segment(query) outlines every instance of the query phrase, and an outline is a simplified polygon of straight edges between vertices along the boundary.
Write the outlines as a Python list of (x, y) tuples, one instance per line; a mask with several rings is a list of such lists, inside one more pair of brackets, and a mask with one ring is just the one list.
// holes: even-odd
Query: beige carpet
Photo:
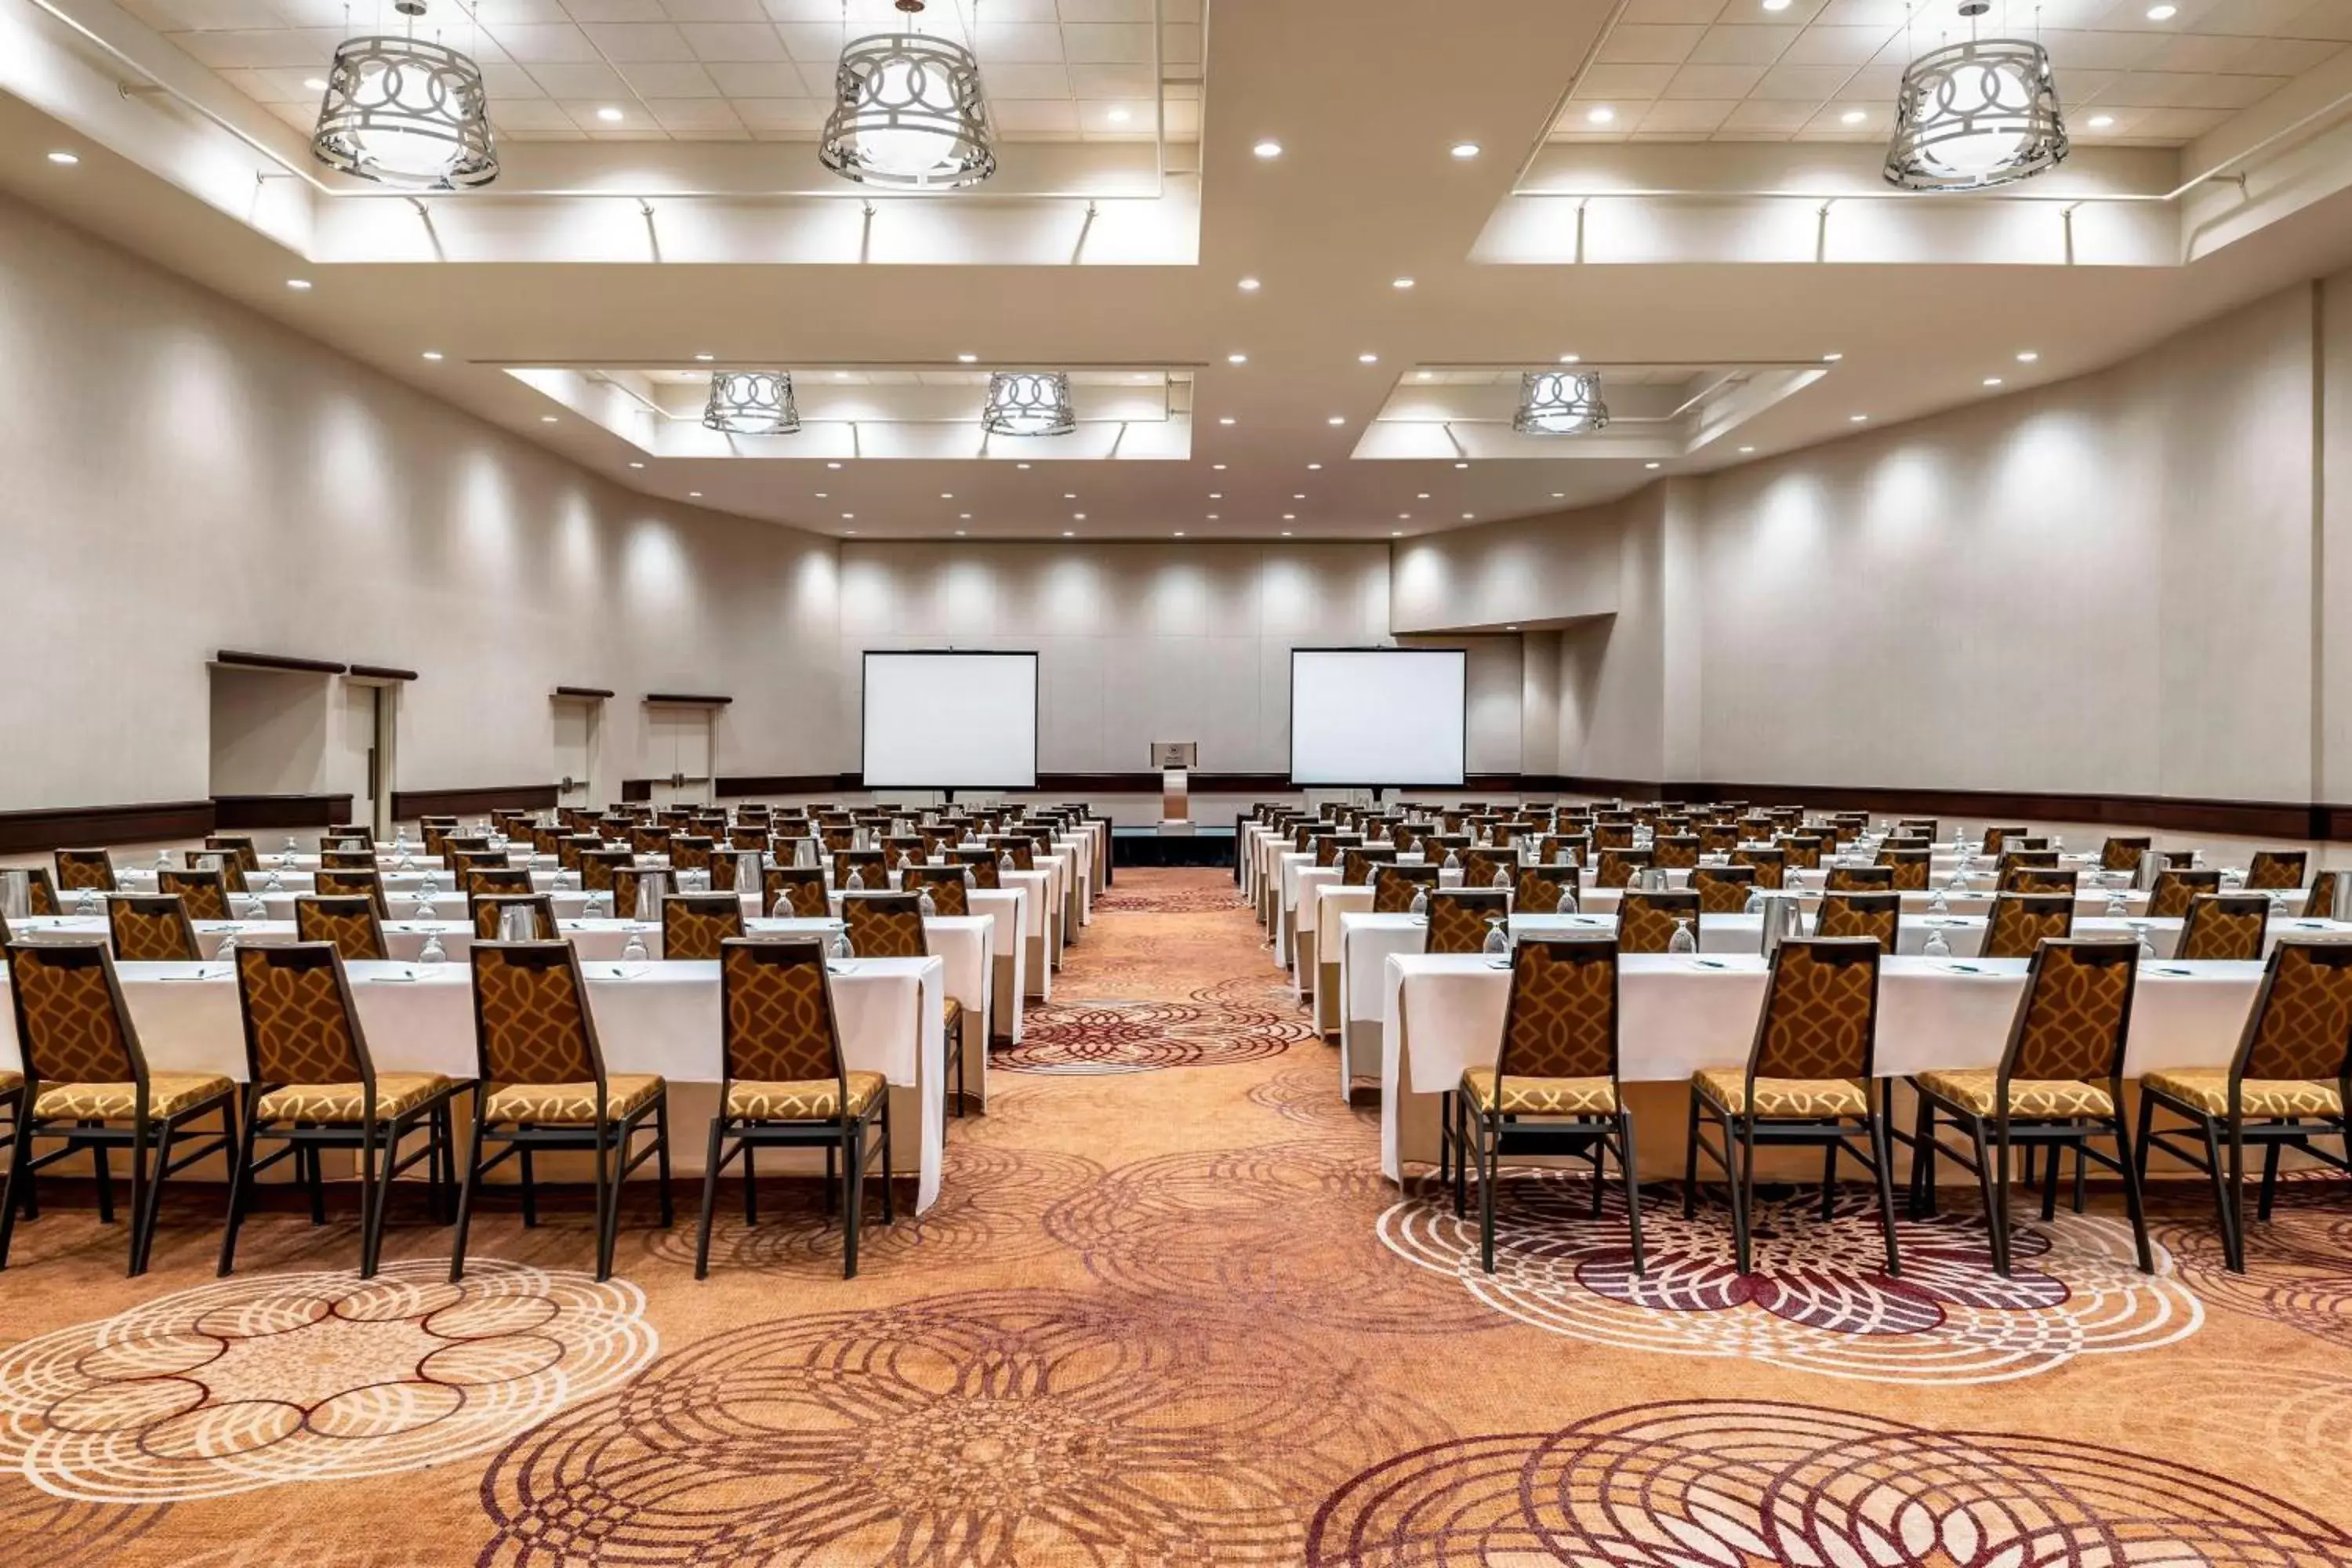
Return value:
[(773, 1183), (752, 1229), (727, 1190), (709, 1281), (693, 1280), (691, 1225), (658, 1232), (646, 1194), (632, 1194), (615, 1280), (593, 1284), (586, 1204), (551, 1197), (535, 1231), (502, 1204), (478, 1218), (467, 1282), (446, 1284), (447, 1236), (412, 1201), (395, 1212), (383, 1276), (359, 1282), (353, 1225), (269, 1211), (248, 1223), (235, 1279), (216, 1282), (217, 1197), (172, 1205), (147, 1279), (122, 1279), (123, 1230), (58, 1206), (20, 1228), (0, 1304), (0, 1563), (728, 1563), (1112, 1568), (1227, 1563), (1517, 1568), (1537, 1564), (2352, 1564), (2352, 1209), (2344, 1184), (2299, 1182), (2252, 1239), (2252, 1274), (2228, 1277), (2197, 1192), (2161, 1199), (2159, 1274), (2139, 1276), (2110, 1208), (2022, 1226), (2014, 1279), (1993, 1275), (1972, 1206), (1904, 1226), (1905, 1277), (1883, 1276), (1875, 1226), (1857, 1193), (1824, 1225), (1810, 1192), (1774, 1200), (1753, 1275), (1737, 1275), (1719, 1204), (1685, 1223), (1670, 1184), (1648, 1191), (1649, 1277), (1631, 1277), (1616, 1198), (1593, 1217), (1580, 1176), (1532, 1175), (1512, 1184), (1494, 1277), (1448, 1205), (1394, 1192), (1377, 1175), (1374, 1125), (1340, 1100), (1332, 1051), (1312, 1037), (1222, 872), (1124, 871), (1021, 1047), (996, 1058), (991, 1114), (950, 1124), (944, 1197), (929, 1215), (868, 1230), (861, 1278), (841, 1280), (838, 1239), (808, 1184)]

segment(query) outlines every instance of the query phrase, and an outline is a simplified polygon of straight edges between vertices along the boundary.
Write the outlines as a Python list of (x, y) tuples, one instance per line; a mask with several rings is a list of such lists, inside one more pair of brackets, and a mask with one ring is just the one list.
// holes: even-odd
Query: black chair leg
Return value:
[(467, 1244), (475, 1191), (478, 1182), (484, 1136), (482, 1115), (485, 1097), (477, 1089), (470, 1120), (468, 1152), (459, 1184), (454, 1228), (450, 1280), (454, 1284), (462, 1280)]
[(110, 1152), (104, 1144), (93, 1146), (92, 1152), (100, 1223), (112, 1224), (115, 1218), (115, 1194)]
[(1834, 1217), (1834, 1207), (1837, 1176), (1837, 1159), (1841, 1144), (1835, 1142), (1825, 1144), (1821, 1199), (1821, 1219), (1823, 1224), (1831, 1223)]
[(883, 1180), (883, 1218), (886, 1226), (895, 1226), (895, 1201), (891, 1113), (887, 1090), (886, 1089), (880, 1109), (881, 1163)]
[(1642, 1214), (1639, 1179), (1634, 1152), (1636, 1147), (1633, 1112), (1622, 1109), (1617, 1117), (1618, 1154), (1623, 1184), (1634, 1272), (1637, 1278), (1644, 1277), (1646, 1272), (1642, 1227)]
[[(740, 1145), (740, 1155), (743, 1165), (742, 1204), (745, 1226), (749, 1228), (757, 1226), (756, 1182), (753, 1147), (748, 1142)], [(831, 1173), (829, 1167), (827, 1176), (829, 1207)]]
[(309, 1193), (312, 1226), (319, 1226), (325, 1223), (326, 1215), (322, 1158), (320, 1151), (314, 1146), (304, 1150), (306, 1160), (304, 1167)]
[(1449, 1092), (1442, 1097), (1444, 1104), (1441, 1114), (1451, 1126), (1452, 1157), (1452, 1175), (1456, 1219), (1466, 1216), (1467, 1193), (1467, 1175), (1466, 1169), (1468, 1126), (1467, 1099), (1457, 1093)]
[[(706, 1171), (700, 1205), (696, 1257), (696, 1278), (699, 1280), (708, 1277), (709, 1249), (718, 1184), (723, 1159), (724, 1116), (716, 1116), (711, 1120), (706, 1160)], [(750, 1152), (749, 1144), (740, 1146), (747, 1159)]]
[(625, 1151), (625, 1123), (618, 1127), (599, 1123), (594, 1130), (595, 1143), (594, 1157), (596, 1251), (595, 1279), (601, 1283), (610, 1279), (617, 1216), (616, 1144), (619, 1151)]
[(1738, 1275), (1745, 1277), (1752, 1272), (1752, 1237), (1750, 1229), (1752, 1193), (1753, 1147), (1733, 1117), (1726, 1116), (1723, 1124), (1733, 1214), (1736, 1259)]
[(862, 1127), (852, 1122), (846, 1130), (843, 1151), (844, 1163), (845, 1226), (845, 1236), (844, 1279), (854, 1279), (856, 1273), (859, 1234), (862, 1214), (864, 1156)]
[(836, 1170), (836, 1159), (841, 1151), (834, 1144), (828, 1143), (825, 1148), (824, 1193), (824, 1213), (829, 1215), (835, 1214), (838, 1194)]
[[(538, 1216), (533, 1153), (530, 1146), (524, 1145), (519, 1150), (518, 1158), (523, 1224), (526, 1228), (537, 1227)], [(518, 1131), (527, 1130), (519, 1126)]]
[(1685, 1180), (1683, 1185), (1683, 1216), (1686, 1221), (1695, 1217), (1699, 1148), (1700, 1110), (1698, 1094), (1695, 1089), (1690, 1092), (1687, 1121)]
[(2274, 1139), (2264, 1145), (2263, 1168), (2258, 1201), (2257, 1220), (2266, 1224), (2272, 1219), (2281, 1159), (2282, 1143)]
[(134, 1122), (131, 1150), (131, 1236), (129, 1248), (129, 1275), (135, 1277), (138, 1273), (140, 1224), (146, 1205), (146, 1193), (149, 1177), (148, 1162), (149, 1126), (145, 1121), (139, 1121)]
[(1899, 1278), (1901, 1271), (1893, 1179), (1893, 1134), (1887, 1121), (1888, 1110), (1883, 1105), (1871, 1117), (1868, 1128), (1886, 1258), (1886, 1271), (1890, 1278)]
[(655, 1113), (655, 1131), (656, 1139), (656, 1160), (658, 1186), (658, 1212), (661, 1227), (666, 1230), (675, 1226), (675, 1206), (671, 1187), (672, 1173), (671, 1152), (667, 1114), (667, 1091), (656, 1103)]
[[(2117, 1145), (2118, 1163), (2124, 1173), (2127, 1215), (2133, 1229), (2139, 1268), (2145, 1274), (2154, 1274), (2152, 1251), (2146, 1221), (2142, 1188), (2124, 1119), (2119, 1109), (2109, 1123)], [(2118, 1109), (2121, 1103), (2121, 1086), (2118, 1082), (2110, 1087)]]
[(20, 1099), (8, 1152), (5, 1175), (0, 1175), (0, 1269), (6, 1266), (21, 1199), (29, 1194), (32, 1180), (29, 1165), (30, 1149), (26, 1100)]
[(1973, 1144), (1990, 1252), (1996, 1272), (2005, 1276), (2009, 1273), (2006, 1256), (2007, 1243), (2007, 1215), (1994, 1182), (1993, 1166), (1982, 1119), (1970, 1116), (1966, 1125)]
[(362, 1279), (373, 1279), (378, 1270), (390, 1184), (390, 1168), (397, 1155), (401, 1126), (396, 1121), (387, 1128), (384, 1147), (379, 1152), (373, 1128), (362, 1128), (359, 1164), (362, 1196)]
[(227, 1218), (215, 1274), (226, 1279), (233, 1271), (235, 1253), (244, 1215), (250, 1203), (251, 1167), (257, 1137), (257, 1119), (252, 1112), (258, 1097), (248, 1090), (247, 1110), (241, 1139), (235, 1148), (231, 1168)]
[(153, 1237), (159, 1219), (161, 1199), (165, 1180), (174, 1130), (173, 1123), (167, 1120), (162, 1126), (156, 1141), (153, 1170), (146, 1184), (144, 1205), (133, 1216), (132, 1258), (130, 1275), (136, 1278), (147, 1272)]
[(2210, 1187), (2215, 1205), (2215, 1224), (2221, 1236), (2226, 1268), (2233, 1272), (2242, 1272), (2231, 1208), (2232, 1194), (2222, 1154), (2219, 1125), (2214, 1117), (2203, 1116), (2199, 1119), (2199, 1131), (2204, 1148)]
[[(1497, 1131), (1489, 1127), (1487, 1117), (1483, 1113), (1468, 1119), (1476, 1140), (1475, 1152), (1478, 1160), (1481, 1237), (1481, 1263), (1483, 1271), (1490, 1275), (1495, 1271), (1494, 1248), (1496, 1184), (1499, 1162), (1499, 1138)], [(1488, 1147), (1490, 1133), (1494, 1135), (1495, 1152), (1490, 1155)]]
[(1925, 1092), (1920, 1090), (1914, 1134), (1910, 1209), (1913, 1218), (1932, 1217), (1937, 1213), (1937, 1145), (1935, 1107)]
[(2075, 1152), (2072, 1200), (2072, 1211), (2079, 1215), (2086, 1212), (2086, 1176), (2089, 1159), (2087, 1146), (2078, 1146)]

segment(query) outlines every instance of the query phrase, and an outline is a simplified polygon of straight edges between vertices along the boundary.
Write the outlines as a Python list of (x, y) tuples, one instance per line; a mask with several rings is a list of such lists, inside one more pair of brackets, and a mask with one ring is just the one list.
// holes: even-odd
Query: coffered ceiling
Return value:
[[(2042, 0), (2040, 21), (2080, 145), (2065, 166), (2026, 185), (1977, 196), (1900, 196), (1879, 179), (1885, 113), (1906, 49), (1901, 0), (991, 0), (934, 3), (925, 24), (976, 39), (1002, 135), (999, 174), (976, 190), (906, 197), (844, 183), (819, 165), (813, 139), (842, 27), (837, 0), (485, 0), (474, 42), (490, 72), (502, 172), (483, 190), (416, 198), (334, 175), (308, 156), (309, 80), (344, 30), (340, 0), (0, 0), (0, 186), (608, 479), (668, 503), (859, 537), (1389, 537), (1555, 511), (2095, 371), (2242, 300), (2352, 262), (2352, 0), (2185, 0), (2160, 24), (2147, 1)], [(725, 366), (794, 373), (803, 433), (749, 441), (704, 431), (695, 415), (706, 376)], [(1073, 372), (1080, 425), (1067, 437), (982, 439), (978, 402), (993, 368)], [(1541, 437), (1510, 429), (1519, 377), (1571, 357), (1600, 373), (1613, 420), (1601, 435)], [(1910, 27), (1923, 48), (1951, 23), (1940, 0)], [(851, 31), (890, 25), (886, 4), (852, 0)]]

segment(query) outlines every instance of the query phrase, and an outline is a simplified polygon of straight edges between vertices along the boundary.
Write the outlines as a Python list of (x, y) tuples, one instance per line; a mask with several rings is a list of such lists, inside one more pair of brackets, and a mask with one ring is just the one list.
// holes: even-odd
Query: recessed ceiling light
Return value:
[(1565, 499), (1565, 492), (1551, 492), (1551, 499)]
[(314, 77), (305, 79), (303, 85), (306, 90), (324, 92), (328, 87), (327, 81), (323, 79)]
[(1475, 520), (1475, 513), (1469, 512), (1465, 512), (1460, 514), (1463, 521), (1471, 521)]
[(1255, 143), (1252, 150), (1255, 155), (1262, 160), (1270, 160), (1279, 157), (1284, 150), (1278, 141), (1265, 139)]
[(1471, 465), (1466, 461), (1458, 461), (1453, 465), (1457, 470), (1465, 469)]
[(1409, 521), (1412, 514), (1408, 513), (1399, 513), (1398, 517), (1400, 521)]
[(1379, 357), (1377, 353), (1359, 353), (1358, 359), (1360, 363), (1368, 364), (1377, 363)]
[(1213, 471), (1225, 471), (1228, 466), (1223, 463), (1213, 464)]
[(1293, 531), (1285, 530), (1281, 531), (1281, 537), (1293, 537)]
[(1743, 455), (1752, 454), (1756, 451), (1756, 447), (1752, 445), (1748, 446), (1743, 446), (1738, 448), (1739, 452)]
[(1066, 500), (1074, 500), (1077, 499), (1075, 492), (1065, 492), (1063, 499)]
[(1218, 521), (1221, 515), (1214, 513), (1206, 514), (1206, 521)]
[(2168, 4), (2161, 4), (2150, 7), (2146, 14), (2149, 20), (2158, 22), (2171, 20), (2178, 13), (2178, 6)]
[(855, 536), (858, 531), (851, 529), (842, 531), (847, 536)]
[(1176, 538), (1182, 538), (1186, 536), (1184, 531), (1173, 531), (1172, 536)]
[(939, 499), (945, 500), (952, 500), (953, 496), (951, 492), (940, 492)]
[(688, 492), (689, 499), (701, 499), (704, 493), (698, 490), (692, 490)]
[(1328, 417), (1327, 424), (1335, 426), (1342, 426), (1347, 422), (1344, 416), (1335, 415)]
[(1248, 357), (1246, 353), (1234, 353), (1227, 355), (1228, 363), (1237, 365), (1246, 363)]
[(1589, 122), (1594, 124), (1607, 124), (1612, 122), (1615, 118), (1614, 109), (1605, 105), (1599, 105), (1588, 110), (1586, 116)]
[(842, 467), (841, 463), (835, 461), (830, 461), (825, 465), (829, 470), (837, 470)]
[(1322, 468), (1323, 465), (1318, 462), (1311, 462), (1307, 465), (1309, 471), (1318, 471)]
[(1390, 537), (1396, 538), (1402, 536), (1402, 531), (1391, 531)]
[(1255, 277), (1244, 277), (1238, 280), (1237, 287), (1244, 291), (1257, 291), (1260, 288), (1260, 280)]
[(1474, 159), (1478, 156), (1481, 151), (1479, 144), (1474, 142), (1461, 142), (1453, 145), (1450, 151), (1452, 156), (1459, 160)]
[(2087, 122), (2089, 128), (2098, 130), (2112, 128), (2116, 122), (2114, 116), (2109, 114), (2100, 114), (2091, 117)]
[(1433, 378), (1433, 373), (1427, 370), (1423, 370), (1416, 372), (1416, 380), (1426, 381)]
[(1230, 426), (1235, 425), (1236, 421), (1234, 416), (1220, 416), (1218, 423), (1222, 426)]
[(1418, 492), (1415, 499), (1425, 500), (1431, 499), (1430, 492)]
[(2003, 384), (2003, 378), (1997, 376), (1984, 378), (1983, 384), (1987, 387), (1998, 387)]
[(70, 166), (78, 164), (79, 161), (79, 155), (71, 152), (63, 150), (55, 150), (47, 154), (47, 160), (54, 164), (64, 166)]
[(1283, 521), (1296, 521), (1296, 513), (1284, 513), (1282, 516)]
[(1072, 513), (1074, 521), (1087, 521), (1087, 514), (1081, 512)]
[(620, 122), (624, 118), (623, 110), (616, 107), (605, 106), (600, 108), (595, 111), (597, 119), (601, 121), (611, 123)]
[(1115, 123), (1126, 123), (1130, 118), (1130, 111), (1123, 107), (1113, 107), (1107, 111), (1107, 119)]
[(969, 521), (972, 514), (966, 512), (959, 513), (960, 520)]
[(286, 288), (295, 291), (309, 291), (314, 287), (310, 280), (299, 278), (286, 279)]
[(1505, 626), (1506, 631), (1512, 632), (1516, 632), (1520, 629), (1515, 623)]
[(1221, 500), (1223, 497), (1223, 492), (1210, 492), (1208, 499), (1214, 500)]
[(1841, 362), (1844, 356), (1842, 352), (1826, 353), (1822, 357), (1823, 363), (1834, 363)]
[(1572, 364), (1580, 363), (1580, 355), (1573, 353), (1567, 353), (1559, 356), (1559, 363), (1566, 364)]
[(960, 529), (953, 531), (956, 537), (966, 537), (968, 534), (968, 531)]
[(551, 415), (541, 416), (541, 422), (552, 424), (558, 422), (558, 416)]
[(1788, 9), (1791, 0), (1761, 0), (1761, 8), (1767, 12), (1775, 13)]
[(828, 492), (814, 492), (814, 499), (828, 499)]
[(420, 357), (428, 362), (441, 362), (444, 358), (444, 354), (438, 351), (424, 351)]
[(845, 512), (840, 515), (845, 521), (854, 519), (856, 514), (853, 512)]
[(1070, 538), (1075, 536), (1075, 531), (1070, 531), (1066, 530), (1062, 531), (1062, 537), (1066, 538)]
[(1651, 461), (1644, 464), (1645, 470), (1658, 470), (1663, 465), (1657, 461)]
[(2038, 352), (2032, 351), (2021, 352), (2015, 356), (2018, 362), (2023, 363), (2036, 363), (2039, 358)]
[(1407, 290), (1414, 287), (1414, 279), (1408, 277), (1400, 277), (1392, 279), (1392, 288), (1401, 290)]
[(641, 461), (633, 460), (629, 463), (629, 467), (634, 469), (643, 469), (646, 465)]
[(959, 353), (956, 357), (959, 363), (974, 363), (977, 360), (977, 355), (970, 353)]
[(1294, 500), (1305, 500), (1307, 498), (1304, 492), (1294, 493)]
[(1841, 122), (1850, 126), (1863, 124), (1867, 117), (1866, 111), (1859, 109), (1845, 110), (1841, 116)]
[(1026, 470), (1030, 468), (1032, 465), (1027, 462), (1021, 462), (1016, 465), (1017, 468), (1021, 470)]
[(1850, 416), (1850, 422), (1858, 424), (1867, 422), (1870, 416), (1866, 414), (1858, 413)]

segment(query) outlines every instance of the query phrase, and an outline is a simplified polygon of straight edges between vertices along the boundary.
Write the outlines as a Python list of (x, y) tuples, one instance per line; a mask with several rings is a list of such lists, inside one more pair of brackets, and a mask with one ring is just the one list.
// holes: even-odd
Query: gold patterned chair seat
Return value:
[[(136, 1084), (129, 1081), (46, 1085), (36, 1097), (34, 1114), (42, 1119), (74, 1120), (129, 1120), (136, 1114)], [(157, 1073), (150, 1076), (149, 1114), (153, 1117), (168, 1118), (213, 1100), (236, 1093), (231, 1079), (218, 1075)]]
[(1494, 1068), (1467, 1068), (1462, 1078), (1462, 1091), (1480, 1113), (1573, 1116), (1615, 1114), (1619, 1109), (1614, 1082), (1609, 1078), (1536, 1078), (1513, 1075), (1502, 1080), (1498, 1104), (1496, 1077)]
[[(2245, 1115), (2258, 1117), (2334, 1116), (2342, 1114), (2343, 1104), (2338, 1086), (2326, 1081), (2261, 1080), (2248, 1079), (2242, 1083), (2242, 1105)], [(2143, 1079), (2143, 1090), (2163, 1096), (2210, 1116), (2228, 1116), (2230, 1072), (2228, 1068), (2185, 1068), (2147, 1074)]]
[[(2104, 1087), (2078, 1080), (2012, 1080), (2010, 1085), (2010, 1112), (2012, 1119), (2054, 1120), (2111, 1117), (2116, 1113), (2112, 1098)], [(1997, 1114), (1998, 1073), (1991, 1068), (1927, 1072), (1919, 1077), (1920, 1087), (1983, 1118)]]
[[(1861, 1117), (1868, 1114), (1869, 1103), (1865, 1088), (1860, 1079), (1755, 1079), (1755, 1115), (1761, 1119), (1815, 1120), (1832, 1117)], [(1704, 1068), (1694, 1074), (1694, 1087), (1701, 1096), (1731, 1116), (1749, 1115), (1745, 1068)]]
[(0, 1069), (0, 1099), (17, 1093), (23, 1088), (24, 1080), (22, 1074), (12, 1070)]
[[(592, 1080), (560, 1084), (493, 1084), (485, 1100), (484, 1120), (488, 1123), (525, 1122), (545, 1125), (592, 1125), (596, 1108), (595, 1083)], [(665, 1080), (658, 1075), (612, 1074), (607, 1078), (607, 1120), (618, 1121), (643, 1108), (662, 1091)]]
[[(757, 1121), (836, 1121), (842, 1116), (839, 1082), (833, 1078), (794, 1081), (740, 1081), (730, 1084), (725, 1114)], [(863, 1118), (887, 1090), (885, 1077), (878, 1072), (852, 1070), (846, 1074), (851, 1116)]]
[[(295, 1085), (275, 1089), (262, 1096), (256, 1106), (256, 1117), (262, 1121), (298, 1121), (336, 1124), (360, 1123), (365, 1105), (364, 1085), (355, 1082)], [(436, 1073), (379, 1073), (376, 1079), (375, 1120), (386, 1122), (416, 1108), (450, 1087), (451, 1079)]]

